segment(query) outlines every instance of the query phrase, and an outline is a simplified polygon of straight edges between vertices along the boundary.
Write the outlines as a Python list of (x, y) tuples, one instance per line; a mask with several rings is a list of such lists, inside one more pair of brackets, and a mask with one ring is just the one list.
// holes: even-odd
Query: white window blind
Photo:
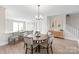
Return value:
[(13, 22), (13, 32), (22, 31), (23, 29), (23, 23), (17, 22)]
[(36, 31), (41, 31), (42, 29), (42, 25), (41, 21), (32, 21), (34, 22), (30, 21), (28, 22), (26, 22), (26, 31), (33, 31), (31, 30)]
[(30, 31), (35, 29), (34, 26), (35, 28), (34, 22), (26, 22), (26, 31)]

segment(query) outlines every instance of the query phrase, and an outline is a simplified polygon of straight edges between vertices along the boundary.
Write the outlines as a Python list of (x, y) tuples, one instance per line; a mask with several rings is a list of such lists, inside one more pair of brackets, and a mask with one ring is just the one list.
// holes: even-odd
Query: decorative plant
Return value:
[(61, 27), (61, 24), (58, 24), (58, 27)]
[(52, 24), (52, 27), (54, 27), (54, 24)]
[(61, 24), (58, 24), (58, 26), (60, 29), (60, 31), (63, 31), (62, 27), (61, 29)]
[(54, 22), (52, 25), (52, 30), (54, 30)]

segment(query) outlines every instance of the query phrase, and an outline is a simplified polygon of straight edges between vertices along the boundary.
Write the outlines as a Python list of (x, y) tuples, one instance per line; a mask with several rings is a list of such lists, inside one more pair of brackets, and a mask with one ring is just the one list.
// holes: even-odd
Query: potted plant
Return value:
[(60, 29), (60, 31), (63, 31), (62, 27), (61, 29), (61, 24), (58, 24), (58, 26)]

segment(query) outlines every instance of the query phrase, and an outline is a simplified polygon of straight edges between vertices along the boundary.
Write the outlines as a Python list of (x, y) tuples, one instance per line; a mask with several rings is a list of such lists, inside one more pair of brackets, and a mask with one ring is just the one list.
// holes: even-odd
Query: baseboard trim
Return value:
[(65, 39), (77, 41), (79, 41), (79, 39), (78, 38), (66, 37), (65, 38)]

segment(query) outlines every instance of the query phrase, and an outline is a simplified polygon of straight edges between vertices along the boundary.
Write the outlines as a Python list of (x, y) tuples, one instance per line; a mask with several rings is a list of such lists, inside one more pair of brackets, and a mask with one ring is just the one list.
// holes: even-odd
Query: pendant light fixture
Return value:
[(40, 14), (40, 5), (37, 5), (38, 9), (38, 13), (36, 17), (35, 15), (35, 19), (37, 20), (41, 20), (43, 18)]

